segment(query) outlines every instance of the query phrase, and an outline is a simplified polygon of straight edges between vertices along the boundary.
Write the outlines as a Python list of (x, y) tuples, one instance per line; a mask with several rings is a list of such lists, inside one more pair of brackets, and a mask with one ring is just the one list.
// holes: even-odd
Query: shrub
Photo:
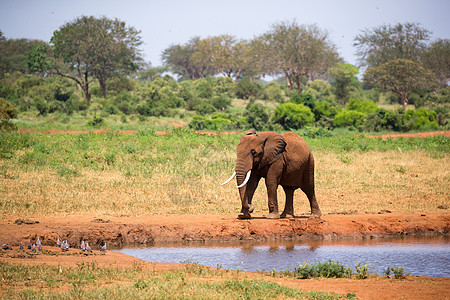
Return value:
[(253, 128), (256, 130), (262, 130), (268, 128), (269, 122), (269, 116), (265, 109), (263, 105), (256, 103), (251, 103), (247, 105), (246, 110), (244, 114), (249, 127)]
[(405, 116), (406, 119), (412, 122), (412, 128), (415, 129), (434, 129), (439, 127), (437, 122), (436, 119), (436, 112), (427, 110), (428, 109), (422, 108), (418, 108), (420, 109), (406, 111)]
[(189, 123), (189, 127), (195, 130), (212, 130), (219, 131), (232, 129), (234, 128), (233, 121), (227, 118), (222, 114), (219, 115), (213, 116), (211, 117), (213, 118), (207, 118), (203, 116), (199, 116), (199, 115), (193, 117), (192, 121)]
[(412, 127), (412, 122), (405, 118), (405, 113), (404, 109), (400, 109), (396, 111), (389, 111), (385, 109), (378, 109), (378, 110), (366, 116), (364, 124), (364, 129), (371, 131), (381, 131), (385, 130), (402, 131), (409, 131)]
[(0, 130), (9, 130), (17, 128), (14, 124), (10, 123), (10, 119), (15, 118), (16, 116), (16, 112), (14, 106), (9, 102), (1, 98), (0, 99)]
[(314, 120), (314, 114), (312, 113), (310, 108), (302, 104), (297, 104), (290, 102), (279, 105), (277, 108), (276, 107), (272, 120), (273, 122), (282, 125), (286, 130), (291, 129), (299, 129), (304, 126), (312, 124)]
[(94, 116), (94, 118), (88, 122), (88, 126), (95, 127), (101, 127), (106, 125), (106, 124), (103, 118), (101, 117)]
[(236, 84), (235, 89), (235, 93), (238, 98), (245, 99), (255, 98), (258, 97), (261, 91), (261, 88), (259, 84), (251, 81), (248, 77), (244, 77)]
[(366, 115), (365, 113), (353, 110), (342, 110), (336, 114), (334, 121), (334, 127), (352, 127), (356, 128), (360, 126), (363, 122)]
[(215, 96), (211, 99), (211, 103), (214, 108), (218, 110), (225, 110), (231, 103), (231, 99), (224, 96)]
[(323, 263), (319, 262), (315, 264), (307, 263), (303, 264), (303, 265), (299, 263), (297, 267), (293, 271), (294, 275), (298, 278), (305, 279), (318, 277), (333, 278), (340, 278), (348, 276), (348, 269), (338, 262), (334, 262), (333, 260), (329, 260)]
[(346, 108), (348, 110), (352, 110), (364, 113), (366, 114), (377, 111), (379, 109), (378, 107), (373, 101), (369, 100), (358, 99), (354, 98), (350, 98), (349, 102), (347, 103)]
[(284, 102), (286, 96), (284, 91), (280, 85), (275, 82), (271, 82), (264, 88), (263, 99), (266, 100)]

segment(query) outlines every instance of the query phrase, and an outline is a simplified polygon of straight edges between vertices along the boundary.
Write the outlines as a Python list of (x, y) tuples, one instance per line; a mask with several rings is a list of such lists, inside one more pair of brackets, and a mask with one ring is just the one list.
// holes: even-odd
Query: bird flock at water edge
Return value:
[[(21, 240), (19, 246), (19, 250), (25, 250), (25, 248), (32, 251), (33, 252), (41, 251), (43, 250), (43, 246), (39, 236), (33, 244), (29, 238), (27, 245), (26, 243), (26, 248), (22, 241)], [(69, 250), (70, 246), (67, 240), (62, 241), (58, 238), (56, 242), (56, 246), (60, 248), (62, 252), (66, 252)], [(89, 253), (93, 253), (92, 249), (89, 245), (89, 243), (83, 240), (81, 243), (80, 248), (82, 252)], [(6, 243), (4, 243), (0, 248), (4, 251), (10, 250), (14, 250)], [(104, 245), (100, 248), (100, 252), (105, 253), (106, 253), (107, 247), (106, 243), (104, 243)]]

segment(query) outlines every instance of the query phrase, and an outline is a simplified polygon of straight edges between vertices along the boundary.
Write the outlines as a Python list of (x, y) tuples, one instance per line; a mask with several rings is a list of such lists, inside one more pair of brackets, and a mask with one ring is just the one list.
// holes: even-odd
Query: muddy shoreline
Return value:
[(359, 239), (380, 238), (408, 236), (448, 236), (450, 232), (450, 214), (365, 214), (363, 215), (327, 215), (317, 218), (297, 217), (293, 219), (268, 220), (262, 217), (257, 217), (250, 220), (238, 220), (235, 216), (227, 215), (173, 215), (163, 216), (157, 215), (137, 217), (87, 216), (53, 217), (5, 217), (0, 223), (0, 241), (15, 246), (22, 241), (35, 240), (39, 237), (44, 245), (54, 246), (58, 238), (67, 240), (72, 245), (77, 246), (83, 240), (89, 240), (91, 245), (101, 245), (105, 242), (112, 246), (120, 247), (126, 245), (148, 245), (168, 243), (210, 242), (263, 241), (289, 240), (298, 241), (315, 239), (320, 240)]

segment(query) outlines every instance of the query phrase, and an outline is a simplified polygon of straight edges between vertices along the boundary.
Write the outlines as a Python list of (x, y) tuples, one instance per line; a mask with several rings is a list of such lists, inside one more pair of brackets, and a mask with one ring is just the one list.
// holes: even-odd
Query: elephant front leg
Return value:
[(255, 207), (251, 204), (253, 196), (259, 182), (260, 178), (256, 177), (254, 178), (251, 177), (246, 186), (245, 186), (240, 189), (240, 193), (242, 202), (242, 206), (241, 211), (238, 215), (238, 218), (243, 219), (250, 219), (251, 217), (250, 213), (253, 213)]
[(294, 214), (293, 199), (295, 189), (294, 188), (286, 187), (283, 186), (284, 192), (285, 190), (286, 198), (285, 208), (281, 216), (281, 218), (294, 218)]
[(266, 218), (271, 219), (279, 219), (280, 217), (279, 211), (278, 208), (277, 194), (277, 190), (278, 184), (268, 183), (267, 178), (266, 180), (266, 184), (268, 195), (268, 203), (269, 213), (266, 217)]

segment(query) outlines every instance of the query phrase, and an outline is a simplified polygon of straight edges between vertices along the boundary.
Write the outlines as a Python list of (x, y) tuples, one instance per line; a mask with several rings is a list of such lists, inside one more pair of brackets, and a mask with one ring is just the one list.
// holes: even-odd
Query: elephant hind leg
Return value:
[(293, 196), (295, 191), (295, 189), (290, 187), (287, 187), (283, 186), (286, 196), (285, 208), (282, 214), (281, 213), (281, 218), (294, 218), (294, 217)]
[(305, 172), (303, 178), (303, 184), (301, 187), (302, 191), (305, 193), (308, 198), (310, 204), (311, 212), (311, 217), (320, 217), (322, 214), (317, 201), (315, 194), (314, 170), (314, 159), (312, 155), (310, 157), (309, 167)]

